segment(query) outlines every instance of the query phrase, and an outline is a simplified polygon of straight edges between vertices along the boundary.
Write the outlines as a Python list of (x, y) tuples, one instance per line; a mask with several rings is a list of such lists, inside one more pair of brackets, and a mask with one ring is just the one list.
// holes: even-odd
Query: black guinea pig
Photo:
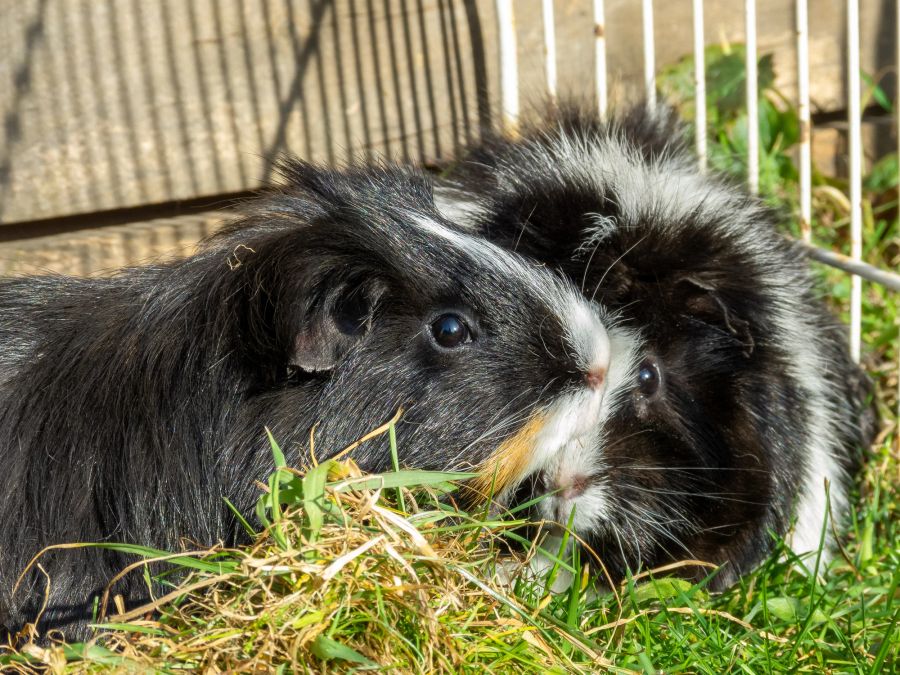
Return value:
[[(317, 455), (339, 451), (404, 409), (397, 431), (401, 463), (425, 469), (481, 471), (469, 493), (509, 490), (594, 438), (594, 421), (608, 416), (613, 383), (633, 375), (633, 338), (565, 279), (533, 261), (456, 228), (435, 211), (430, 182), (411, 169), (385, 167), (334, 171), (290, 160), (282, 166), (285, 184), (246, 206), (247, 215), (185, 260), (123, 270), (109, 278), (32, 277), (0, 281), (0, 625), (12, 634), (36, 620), (39, 634), (58, 628), (69, 639), (85, 637), (92, 600), (131, 559), (119, 553), (86, 548), (46, 552), (17, 589), (14, 582), (32, 557), (47, 546), (72, 542), (118, 541), (178, 551), (185, 539), (204, 545), (239, 542), (242, 530), (223, 500), (224, 496), (248, 514), (259, 493), (253, 481), (264, 479), (274, 466), (262, 429), (267, 425), (295, 466), (307, 462), (309, 433), (315, 424)], [(386, 440), (365, 443), (352, 455), (363, 468), (375, 472), (391, 466)], [(131, 605), (147, 597), (141, 573), (126, 576), (112, 588)]]
[[(654, 567), (685, 558), (724, 564), (710, 586), (721, 590), (760, 562), (773, 548), (772, 532), (785, 537), (796, 552), (817, 550), (826, 516), (826, 481), (829, 485), (831, 509), (839, 519), (847, 514), (851, 472), (877, 427), (869, 380), (849, 356), (844, 331), (818, 296), (803, 252), (775, 230), (775, 215), (742, 188), (702, 171), (684, 143), (681, 125), (669, 108), (638, 105), (605, 122), (576, 104), (560, 107), (523, 126), (516, 137), (490, 137), (471, 149), (435, 190), (440, 212), (492, 241), (564, 272), (590, 298), (615, 313), (634, 334), (640, 364), (629, 379), (611, 383), (612, 404), (595, 421), (595, 444), (555, 458), (549, 471), (536, 472), (523, 487), (528, 498), (536, 491), (548, 496), (536, 506), (540, 517), (565, 524), (574, 510), (574, 529), (599, 556), (615, 578), (639, 566)], [(685, 575), (701, 578), (707, 570), (684, 568)]]

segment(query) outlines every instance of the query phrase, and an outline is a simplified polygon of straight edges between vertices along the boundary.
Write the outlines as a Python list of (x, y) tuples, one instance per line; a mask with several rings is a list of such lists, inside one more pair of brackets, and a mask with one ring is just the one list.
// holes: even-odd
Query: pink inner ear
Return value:
[(331, 371), (342, 360), (355, 344), (365, 337), (371, 329), (375, 307), (387, 287), (376, 278), (368, 277), (363, 280), (324, 280), (328, 286), (308, 308), (299, 310), (304, 320), (294, 336), (288, 364), (303, 371), (312, 372)]

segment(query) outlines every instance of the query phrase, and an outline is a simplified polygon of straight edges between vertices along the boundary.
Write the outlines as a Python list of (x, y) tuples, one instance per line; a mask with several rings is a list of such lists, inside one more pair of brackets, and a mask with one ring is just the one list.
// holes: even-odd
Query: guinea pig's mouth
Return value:
[[(495, 483), (494, 500), (501, 507), (514, 509), (519, 505), (530, 503), (529, 512), (552, 529), (561, 529), (571, 524), (575, 532), (591, 531), (610, 516), (608, 469), (603, 459), (602, 446), (602, 434), (596, 417), (587, 413), (594, 413), (596, 404), (579, 396), (581, 405), (573, 411), (572, 407), (550, 413), (551, 419), (536, 416), (515, 436), (517, 444), (528, 440), (524, 447), (516, 446), (510, 457), (519, 457), (518, 465), (514, 461), (503, 464), (506, 471), (504, 481)], [(528, 464), (518, 453), (527, 450)]]
[(545, 471), (541, 471), (538, 475), (537, 480), (537, 485), (544, 488), (542, 494), (557, 496), (561, 500), (572, 500), (582, 495), (593, 483), (595, 476), (578, 474), (570, 476), (561, 477), (559, 476), (553, 477)]
[[(533, 411), (522, 426), (498, 446), (477, 468), (479, 475), (468, 483), (475, 494), (504, 506), (510, 505), (521, 485), (530, 484), (535, 488), (549, 476), (555, 476), (563, 492), (572, 497), (578, 496), (588, 488), (588, 477), (604, 468), (596, 464), (600, 461), (599, 448), (604, 405), (608, 397), (608, 383), (593, 385), (564, 394), (548, 405)], [(547, 491), (534, 489), (533, 494)]]
[(605, 484), (605, 473), (601, 471), (592, 473), (558, 471), (554, 473), (541, 472), (535, 482), (536, 510), (543, 520), (551, 521), (551, 529), (560, 529), (571, 523), (576, 532), (594, 528), (599, 520), (606, 518), (609, 507)]
[[(599, 470), (592, 473), (549, 470), (540, 470), (528, 477), (503, 499), (497, 501), (503, 510), (509, 510), (524, 518), (531, 524), (554, 536), (562, 536), (568, 529), (582, 537), (595, 533), (611, 521), (608, 473)], [(529, 505), (522, 513), (523, 505)]]

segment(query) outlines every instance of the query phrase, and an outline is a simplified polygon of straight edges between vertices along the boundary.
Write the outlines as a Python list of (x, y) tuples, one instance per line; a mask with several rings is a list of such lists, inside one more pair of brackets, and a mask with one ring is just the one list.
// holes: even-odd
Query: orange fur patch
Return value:
[(532, 458), (536, 437), (546, 424), (546, 415), (539, 413), (532, 416), (517, 433), (506, 440), (479, 467), (479, 475), (468, 482), (470, 489), (484, 498), (499, 494), (523, 473)]

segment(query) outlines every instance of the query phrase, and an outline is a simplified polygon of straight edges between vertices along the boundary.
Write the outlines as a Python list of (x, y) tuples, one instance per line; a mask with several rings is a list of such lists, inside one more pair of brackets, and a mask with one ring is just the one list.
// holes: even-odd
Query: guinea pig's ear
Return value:
[(745, 357), (749, 357), (755, 349), (755, 342), (753, 338), (750, 324), (738, 315), (736, 311), (724, 300), (716, 285), (696, 275), (682, 277), (676, 285), (676, 289), (684, 295), (680, 299), (688, 314), (709, 322), (730, 332), (742, 346), (742, 352)]
[(376, 303), (381, 292), (377, 284), (357, 285), (343, 284), (324, 292), (308, 310), (294, 337), (289, 365), (307, 372), (319, 372), (332, 370), (351, 348), (368, 333), (371, 328)]

